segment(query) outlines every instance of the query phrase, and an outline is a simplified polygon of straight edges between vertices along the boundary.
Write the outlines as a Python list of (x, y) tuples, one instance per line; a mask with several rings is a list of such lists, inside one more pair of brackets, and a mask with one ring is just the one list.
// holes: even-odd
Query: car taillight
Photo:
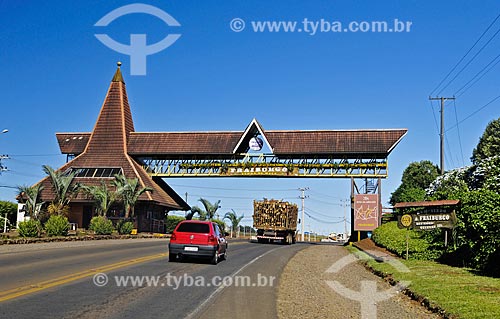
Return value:
[(176, 239), (176, 235), (173, 233), (171, 236), (170, 241), (175, 241)]
[(208, 237), (208, 242), (211, 243), (216, 243), (216, 239), (215, 236), (211, 235)]

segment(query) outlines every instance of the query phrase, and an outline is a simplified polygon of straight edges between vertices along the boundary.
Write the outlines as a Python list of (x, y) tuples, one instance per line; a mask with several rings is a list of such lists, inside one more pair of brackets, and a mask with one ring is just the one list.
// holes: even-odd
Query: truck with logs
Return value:
[(254, 200), (253, 204), (254, 208), (253, 221), (253, 227), (257, 229), (257, 241), (260, 243), (270, 243), (278, 241), (284, 244), (293, 244), (296, 240), (296, 235), (298, 212), (298, 206), (295, 204), (279, 200), (270, 199), (272, 200), (265, 199), (261, 201)]

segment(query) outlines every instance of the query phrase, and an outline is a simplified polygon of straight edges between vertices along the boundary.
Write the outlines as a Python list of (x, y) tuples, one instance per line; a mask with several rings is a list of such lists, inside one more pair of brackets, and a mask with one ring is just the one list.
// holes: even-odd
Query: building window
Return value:
[(123, 175), (123, 171), (122, 168), (96, 168), (98, 167), (84, 168), (73, 167), (68, 169), (65, 173), (70, 175), (72, 172), (76, 172), (75, 177), (80, 178), (113, 178), (116, 174)]

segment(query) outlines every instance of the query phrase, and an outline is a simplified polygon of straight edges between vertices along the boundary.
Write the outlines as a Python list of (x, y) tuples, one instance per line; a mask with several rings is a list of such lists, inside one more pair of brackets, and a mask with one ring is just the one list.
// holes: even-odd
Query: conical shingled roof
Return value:
[(109, 88), (97, 120), (87, 145), (84, 152), (88, 154), (98, 155), (114, 153), (127, 154), (127, 145), (129, 133), (135, 131), (129, 104), (125, 85), (121, 74), (120, 67), (118, 67)]
[[(65, 171), (71, 168), (121, 168), (126, 178), (137, 178), (142, 186), (151, 188), (154, 192), (146, 192), (138, 199), (142, 201), (150, 201), (174, 210), (184, 210), (189, 209), (189, 205), (163, 181), (156, 183), (147, 173), (140, 164), (127, 154), (127, 146), (129, 134), (135, 131), (126, 90), (119, 64), (108, 90), (97, 120), (84, 151), (71, 161), (62, 166), (58, 171)], [(45, 178), (41, 182), (44, 187), (42, 194), (42, 200), (49, 201), (54, 198), (49, 178)], [(99, 185), (102, 178), (92, 177), (79, 178), (75, 180), (85, 185)], [(75, 201), (86, 200), (81, 193)]]

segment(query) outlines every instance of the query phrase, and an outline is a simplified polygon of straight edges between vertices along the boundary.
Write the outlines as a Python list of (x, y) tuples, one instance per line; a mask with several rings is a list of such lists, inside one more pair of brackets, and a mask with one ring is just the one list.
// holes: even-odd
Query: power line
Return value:
[(429, 100), (429, 101), (431, 105), (431, 109), (435, 124), (436, 128), (436, 130), (438, 133), (439, 135), (439, 127), (436, 116), (435, 115), (434, 109), (433, 100)]
[(38, 167), (41, 168), (43, 164), (31, 162), (21, 160), (11, 157), (8, 159), (11, 160), (11, 161), (25, 165), (29, 165), (34, 167)]
[(467, 120), (494, 102), (500, 98), (500, 95), (497, 96), (470, 114), (458, 122), (454, 125), (445, 130), (445, 132), (447, 132), (452, 129), (456, 127), (460, 124)]
[(500, 60), (499, 60), (493, 65), (477, 79), (470, 85), (466, 88), (460, 93), (459, 92), (458, 97), (461, 96), (478, 82), (490, 71), (500, 62)]
[(40, 175), (28, 174), (25, 173), (12, 170), (11, 171), (10, 169), (3, 172), (4, 173), (9, 173), (15, 175), (23, 176), (28, 177), (32, 177), (39, 178), (39, 179), (43, 178), (43, 176), (41, 177)]
[(171, 184), (169, 183), (170, 186), (179, 187), (185, 187), (201, 189), (223, 190), (230, 191), (296, 191), (296, 189), (260, 189), (236, 188), (222, 188), (218, 187), (198, 186), (185, 185), (177, 184)]
[(446, 147), (447, 153), (448, 151), (448, 156), (445, 157), (446, 162), (448, 167), (456, 167), (454, 161), (452, 154), (451, 149), (449, 142), (449, 139), (445, 137)]
[[(255, 197), (248, 197), (230, 196), (211, 195), (206, 194), (200, 195), (202, 194), (192, 194), (190, 193), (191, 196), (194, 196), (202, 198), (207, 198), (205, 197), (214, 198), (218, 198), (237, 199), (242, 199), (249, 200), (247, 199), (253, 200), (257, 198)], [(280, 199), (294, 199), (297, 197), (284, 197)]]
[(453, 100), (454, 106), (455, 119), (457, 124), (457, 134), (459, 143), (460, 151), (461, 156), (462, 166), (465, 166), (463, 151), (461, 136), (460, 131), (458, 124), (458, 116), (457, 111), (456, 104), (455, 100)]
[(326, 204), (338, 206), (342, 206), (341, 205), (340, 203), (333, 203), (320, 200), (312, 198), (310, 198), (310, 200), (321, 203)]
[(220, 198), (237, 199), (255, 199), (252, 197), (247, 197), (229, 196), (221, 196), (217, 195), (199, 194), (191, 194), (190, 192), (190, 196), (194, 196), (202, 198), (212, 197), (213, 198)]
[[(434, 93), (446, 80), (455, 70), (460, 64), (474, 48), (479, 42), (500, 17), (500, 14), (495, 18), (481, 35), (469, 49), (455, 65), (441, 81), (431, 92), (429, 95), (433, 95)], [(486, 45), (491, 41), (494, 36), (500, 31), (500, 28), (494, 35), (487, 43)], [(483, 47), (473, 58), (469, 63), (476, 57), (478, 53), (482, 51), (483, 48), (484, 50), (484, 45)], [(448, 85), (439, 92), (438, 95), (450, 84), (448, 82)], [(463, 71), (462, 69), (459, 73)], [(452, 81), (454, 80), (453, 78)]]
[(58, 156), (66, 156), (66, 154), (14, 154), (16, 155), (11, 155), (9, 156), (22, 157), (41, 157)]
[[(490, 71), (500, 62), (500, 54), (499, 54), (478, 72), (467, 82), (454, 93), (454, 95), (462, 96), (460, 95), (462, 95)], [(495, 60), (496, 62), (489, 68), (488, 68)], [(468, 86), (472, 81), (474, 81), (472, 85)], [(460, 94), (458, 93), (463, 90)], [(477, 78), (475, 82), (474, 80)]]
[(317, 218), (311, 215), (306, 211), (304, 213), (310, 218), (318, 222), (328, 224), (338, 224), (344, 222), (343, 220), (339, 221), (331, 222), (333, 221), (325, 221)]
[(438, 93), (439, 96), (456, 78), (471, 64), (471, 63), (483, 50), (500, 32), (500, 27), (491, 38), (487, 41), (485, 45), (483, 45), (480, 49), (466, 64), (448, 83), (448, 84), (441, 89)]
[(327, 197), (330, 197), (336, 199), (342, 199), (342, 197), (335, 196), (329, 195), (322, 193), (311, 190), (310, 191), (311, 193), (316, 194)]
[(6, 185), (0, 185), (0, 188), (7, 188), (14, 189), (18, 189), (18, 187)]
[(343, 219), (343, 217), (331, 216), (326, 215), (318, 212), (310, 208), (308, 208), (308, 211), (315, 214), (316, 215), (318, 215), (322, 217), (329, 218)]

